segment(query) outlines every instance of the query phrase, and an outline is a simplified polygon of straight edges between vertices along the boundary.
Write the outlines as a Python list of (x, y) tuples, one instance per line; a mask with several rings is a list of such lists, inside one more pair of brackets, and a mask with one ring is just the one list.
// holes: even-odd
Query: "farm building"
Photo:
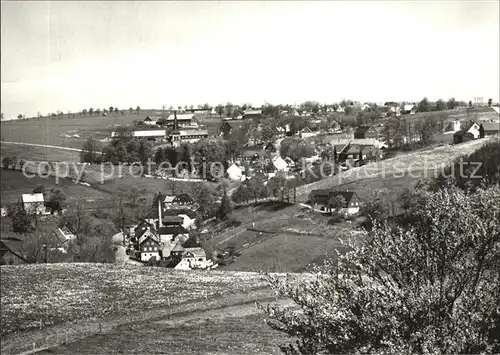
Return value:
[(208, 130), (182, 130), (180, 131), (175, 131), (171, 133), (170, 138), (173, 146), (177, 147), (184, 143), (195, 143), (201, 139), (208, 138)]
[(499, 136), (500, 134), (500, 122), (483, 122), (482, 125), (484, 132), (484, 136)]
[(320, 190), (313, 190), (309, 195), (310, 204), (314, 207), (318, 207), (326, 212), (337, 211), (346, 215), (350, 215), (358, 213), (360, 208), (360, 201), (355, 192), (349, 191), (336, 191), (329, 189), (322, 189)]
[(36, 193), (32, 194), (22, 194), (22, 201), (24, 209), (27, 214), (50, 214), (46, 210), (45, 206), (44, 197), (42, 193)]
[(262, 115), (262, 110), (260, 109), (248, 109), (244, 111), (243, 116), (245, 119), (260, 118)]
[(403, 106), (402, 113), (405, 114), (410, 114), (412, 115), (416, 113), (417, 112), (417, 108), (416, 104), (406, 104)]
[(167, 126), (172, 126), (172, 128), (175, 124), (175, 119), (177, 122), (178, 126), (190, 126), (196, 124), (197, 124), (196, 118), (194, 114), (192, 113), (188, 113), (178, 114), (175, 112), (168, 116), (166, 120), (167, 122)]

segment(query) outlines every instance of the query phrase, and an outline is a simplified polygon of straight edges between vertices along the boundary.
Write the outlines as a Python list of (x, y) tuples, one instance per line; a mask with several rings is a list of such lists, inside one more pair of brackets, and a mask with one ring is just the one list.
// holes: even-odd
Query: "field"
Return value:
[[(18, 202), (21, 197), (21, 194), (30, 193), (37, 187), (41, 185), (47, 188), (57, 185), (54, 177), (44, 178), (37, 176), (30, 178), (24, 177), (20, 171), (6, 170), (2, 168), (0, 180), (0, 194), (2, 205)], [(67, 179), (61, 179), (57, 187), (62, 190), (67, 197), (69, 203), (73, 203), (78, 200), (83, 202), (88, 201), (88, 205), (94, 205), (99, 202), (104, 203), (111, 199), (111, 194), (78, 184), (76, 184)]]
[(71, 151), (59, 149), (44, 147), (30, 146), (14, 145), (6, 143), (1, 143), (0, 150), (0, 157), (10, 156), (27, 161), (57, 161), (76, 162), (80, 162), (80, 153), (76, 151)]
[[(38, 119), (15, 120), (7, 121), (1, 123), (1, 141), (7, 141), (42, 144), (75, 148), (80, 149), (86, 138), (90, 137), (99, 140), (109, 136), (111, 131), (115, 130), (117, 126), (128, 126), (132, 125), (134, 120), (142, 120), (147, 116), (151, 114), (153, 110), (143, 110), (138, 114), (128, 114), (122, 115), (116, 114), (105, 116), (67, 118), (67, 116), (57, 119), (46, 118)], [(65, 134), (71, 135), (78, 134), (80, 138), (68, 138), (61, 136)]]
[(40, 327), (40, 321), (43, 327), (83, 319), (103, 318), (109, 315), (125, 315), (139, 310), (159, 308), (209, 298), (214, 298), (237, 292), (243, 292), (265, 286), (258, 273), (218, 272), (180, 272), (169, 269), (99, 264), (75, 264), (36, 264), (20, 266), (2, 266), (1, 278), (2, 334)]
[[(54, 118), (15, 120), (1, 122), (1, 141), (31, 143), (67, 147), (81, 149), (84, 142), (87, 138), (92, 137), (98, 141), (110, 136), (111, 132), (115, 130), (119, 126), (132, 126), (135, 121), (142, 121), (149, 115), (154, 114), (155, 110), (142, 110), (137, 114), (130, 114), (128, 111), (125, 115), (115, 114), (106, 116), (84, 117), (69, 118), (65, 116), (58, 119)], [(199, 123), (207, 128), (209, 135), (213, 135), (218, 134), (218, 130), (221, 122), (221, 118), (204, 118), (196, 113)], [(73, 135), (78, 134), (79, 138), (67, 137), (63, 135)], [(98, 151), (105, 143), (98, 142)]]
[(208, 272), (180, 272), (167, 269), (103, 264), (37, 264), (39, 265), (1, 266), (1, 288), (2, 354), (14, 354), (35, 349), (49, 353), (184, 353), (188, 352), (247, 353), (280, 353), (276, 344), (288, 340), (283, 334), (273, 331), (265, 325), (263, 316), (255, 306), (255, 302), (268, 303), (278, 302), (283, 306), (293, 305), (288, 301), (277, 299), (258, 273), (212, 271)]

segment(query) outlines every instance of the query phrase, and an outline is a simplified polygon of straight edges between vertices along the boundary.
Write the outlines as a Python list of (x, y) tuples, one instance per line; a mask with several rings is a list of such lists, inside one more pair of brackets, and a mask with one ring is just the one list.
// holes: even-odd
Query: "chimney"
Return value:
[(158, 197), (158, 210), (159, 224), (159, 228), (163, 226), (162, 221), (162, 209), (161, 196), (162, 198), (161, 192)]

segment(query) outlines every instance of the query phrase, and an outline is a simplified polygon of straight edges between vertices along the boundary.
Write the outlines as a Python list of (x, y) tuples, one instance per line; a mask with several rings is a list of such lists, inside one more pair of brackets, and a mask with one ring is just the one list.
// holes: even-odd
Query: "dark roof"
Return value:
[(162, 218), (162, 223), (165, 225), (181, 225), (183, 222), (183, 217), (179, 216), (166, 216)]
[(182, 247), (185, 248), (201, 248), (201, 246), (197, 241), (192, 238), (188, 238), (183, 244), (182, 242)]
[(183, 214), (184, 214), (191, 218), (191, 219), (196, 217), (196, 212), (190, 209), (186, 208), (176, 208), (174, 209), (166, 209), (162, 211), (162, 216), (177, 216)]
[(148, 240), (150, 240), (154, 242), (159, 245), (159, 241), (152, 237), (153, 236), (149, 236), (145, 238), (141, 243), (141, 245)]
[(169, 234), (171, 234), (175, 236), (181, 234), (188, 234), (188, 231), (183, 227), (179, 225), (171, 225), (169, 226), (164, 226), (159, 228), (158, 233), (162, 235)]
[(310, 199), (323, 199), (325, 203), (326, 202), (332, 198), (340, 195), (341, 196), (345, 199), (347, 205), (348, 204), (349, 204), (352, 199), (356, 194), (352, 191), (337, 191), (329, 189), (320, 189), (318, 190), (312, 190), (309, 196)]
[(500, 131), (500, 123), (498, 122), (484, 122), (482, 124), (484, 131)]
[(145, 231), (146, 231), (152, 227), (152, 224), (149, 223), (145, 221), (143, 221), (138, 224), (138, 225), (134, 230), (135, 234), (135, 237), (138, 238), (143, 235)]

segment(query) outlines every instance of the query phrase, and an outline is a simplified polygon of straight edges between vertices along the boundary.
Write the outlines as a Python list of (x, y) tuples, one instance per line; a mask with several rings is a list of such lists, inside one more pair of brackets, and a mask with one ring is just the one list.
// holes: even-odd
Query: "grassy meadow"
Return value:
[(237, 292), (245, 292), (262, 287), (266, 284), (257, 273), (221, 272), (181, 272), (163, 268), (150, 268), (139, 266), (104, 264), (69, 263), (71, 264), (35, 264), (16, 266), (1, 266), (1, 307), (2, 335), (39, 327), (41, 321), (42, 327), (84, 319), (101, 318), (111, 315), (125, 315), (135, 311), (151, 309), (215, 298)]

